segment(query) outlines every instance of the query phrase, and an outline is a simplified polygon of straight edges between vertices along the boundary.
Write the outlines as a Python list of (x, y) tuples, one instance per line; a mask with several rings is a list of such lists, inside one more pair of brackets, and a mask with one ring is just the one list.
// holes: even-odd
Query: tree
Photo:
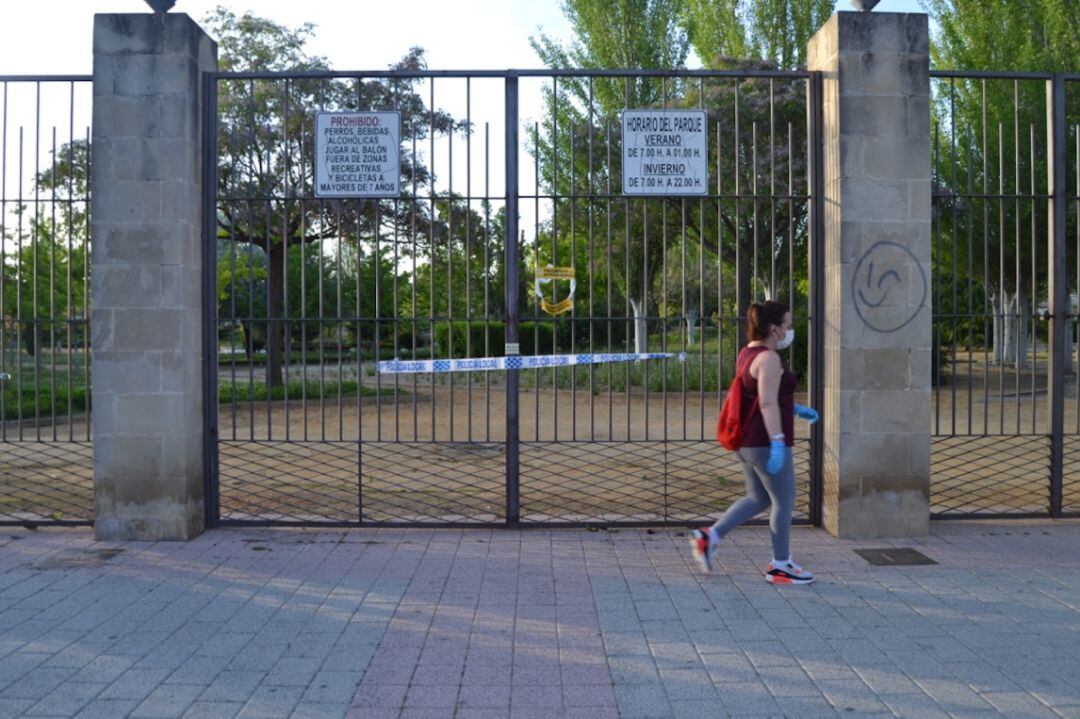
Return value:
[(726, 65), (737, 66), (745, 60), (767, 61), (781, 69), (795, 69), (805, 65), (807, 42), (833, 13), (835, 3), (831, 0), (687, 0), (680, 20), (695, 51), (707, 66), (718, 69)]
[[(368, 81), (325, 79), (259, 80), (222, 81), (218, 87), (219, 204), (217, 211), (219, 239), (260, 247), (266, 257), (267, 383), (281, 385), (286, 317), (296, 309), (288, 305), (286, 287), (291, 248), (310, 246), (311, 254), (323, 253), (323, 242), (341, 242), (385, 251), (394, 227), (416, 227), (423, 233), (431, 219), (424, 205), (403, 192), (400, 199), (324, 201), (312, 199), (315, 111), (398, 108), (402, 115), (401, 137), (404, 145), (432, 134), (468, 130), (445, 113), (426, 109), (412, 79), (395, 77)], [(313, 32), (312, 24), (293, 29), (249, 13), (240, 17), (221, 7), (205, 21), (222, 48), (222, 70), (261, 71), (308, 71), (329, 69), (326, 58), (307, 54), (305, 47)], [(425, 167), (401, 152), (402, 188), (427, 188), (432, 180)], [(423, 51), (415, 47), (391, 69), (406, 71), (424, 69)]]
[[(544, 35), (530, 39), (534, 49), (548, 67), (652, 69), (675, 69), (684, 67), (689, 45), (685, 31), (677, 23), (683, 0), (620, 0), (614, 3), (595, 0), (566, 0), (562, 7), (575, 35), (567, 48)], [(542, 181), (561, 196), (573, 195), (575, 172), (559, 172), (558, 162), (568, 165), (573, 154), (594, 168), (586, 147), (575, 147), (575, 142), (596, 149), (595, 137), (610, 135), (600, 129), (617, 119), (617, 113), (624, 107), (639, 108), (660, 107), (665, 101), (666, 84), (653, 78), (629, 78), (622, 82), (587, 83), (570, 78), (564, 82), (573, 101), (564, 101), (557, 87), (545, 88), (545, 105), (549, 108), (540, 129), (531, 139), (540, 158)], [(636, 352), (647, 352), (646, 300), (662, 263), (663, 244), (656, 241), (657, 216), (650, 222), (644, 213), (639, 220), (628, 203), (616, 206), (614, 224), (627, 230), (619, 236), (617, 253), (626, 261), (608, 269), (633, 310), (634, 322), (634, 343)], [(555, 230), (569, 232), (565, 222), (561, 229), (552, 224), (552, 254), (544, 259), (557, 261)], [(589, 171), (575, 173), (589, 184), (597, 179)], [(581, 217), (596, 217), (588, 208), (582, 208)], [(606, 172), (613, 177), (615, 168), (607, 167)], [(590, 260), (590, 272), (597, 268)], [(648, 240), (652, 228), (653, 242)], [(555, 206), (556, 220), (560, 209)]]
[[(548, 110), (532, 141), (541, 166), (541, 179), (559, 196), (619, 193), (621, 149), (618, 114), (623, 108), (705, 108), (710, 126), (709, 165), (712, 184), (728, 197), (690, 204), (680, 199), (615, 202), (593, 207), (580, 201), (558, 200), (553, 208), (560, 235), (570, 233), (565, 217), (592, 218), (578, 227), (595, 230), (614, 224), (617, 263), (600, 262), (599, 271), (613, 275), (614, 287), (625, 295), (635, 318), (635, 348), (645, 351), (645, 299), (677, 307), (688, 315), (739, 317), (753, 296), (777, 295), (785, 285), (802, 284), (806, 269), (792, 266), (786, 260), (805, 251), (805, 200), (730, 199), (737, 186), (741, 194), (805, 195), (805, 85), (801, 81), (732, 79), (638, 78), (561, 79), (546, 97)], [(545, 63), (551, 67), (673, 69), (682, 68), (690, 41), (710, 68), (755, 70), (787, 67), (802, 61), (804, 44), (833, 6), (822, 0), (756, 5), (725, 1), (696, 0), (607, 4), (585, 0), (564, 3), (576, 40), (565, 48), (542, 36), (532, 42)], [(710, 267), (710, 278), (698, 277), (687, 287), (680, 281), (678, 298), (665, 297), (661, 268), (674, 249), (663, 242), (664, 228), (684, 228), (700, 249), (697, 268)], [(561, 250), (551, 223), (547, 259)], [(720, 286), (736, 286), (734, 302), (720, 296)], [(599, 227), (590, 223), (598, 216), (604, 219)], [(752, 58), (778, 56), (776, 62)], [(598, 265), (594, 257), (589, 267), (596, 273)]]
[[(991, 342), (994, 362), (1026, 367), (1030, 315), (1047, 290), (1045, 273), (1030, 271), (1044, 248), (1038, 240), (1045, 217), (1031, 202), (972, 197), (981, 194), (1030, 192), (1034, 176), (1036, 194), (1045, 188), (1045, 161), (1039, 150), (1046, 142), (1046, 90), (1044, 81), (972, 80), (956, 79), (936, 84), (933, 104), (935, 220), (934, 265), (949, 270), (937, 272), (935, 304), (938, 312), (951, 315), (992, 315), (992, 331), (982, 317), (974, 316), (938, 325), (938, 344)], [(1080, 66), (1080, 5), (1052, 0), (995, 3), (992, 11), (974, 0), (922, 0), (937, 29), (931, 42), (931, 60), (936, 68), (1044, 72), (1076, 72)], [(1075, 97), (1070, 97), (1070, 117), (1080, 108)], [(1075, 248), (1069, 247), (1069, 256), (1075, 258)]]
[(10, 218), (3, 241), (6, 258), (0, 270), (3, 275), (0, 323), (12, 326), (17, 330), (22, 350), (35, 357), (41, 344), (74, 346), (80, 341), (75, 335), (80, 332), (77, 321), (87, 316), (87, 283), (89, 272), (87, 208), (89, 167), (89, 146), (85, 140), (75, 140), (58, 148), (50, 166), (35, 176), (33, 186), (47, 204), (37, 205), (38, 211), (30, 211), (26, 205), (20, 205)]

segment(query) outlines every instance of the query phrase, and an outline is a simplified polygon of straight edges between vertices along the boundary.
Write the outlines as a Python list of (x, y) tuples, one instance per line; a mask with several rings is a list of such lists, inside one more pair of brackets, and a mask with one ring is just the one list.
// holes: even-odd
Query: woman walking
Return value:
[(744, 432), (739, 454), (746, 477), (746, 496), (737, 501), (710, 527), (692, 530), (690, 542), (693, 555), (704, 571), (709, 572), (720, 540), (732, 530), (771, 506), (770, 523), (773, 557), (764, 576), (771, 583), (811, 583), (815, 577), (793, 562), (789, 546), (795, 487), (792, 453), (795, 415), (814, 423), (819, 419), (814, 409), (793, 403), (796, 379), (776, 351), (789, 347), (794, 339), (791, 314), (783, 303), (771, 301), (751, 304), (747, 314), (747, 344), (737, 358), (736, 373), (742, 393), (742, 415), (739, 420)]

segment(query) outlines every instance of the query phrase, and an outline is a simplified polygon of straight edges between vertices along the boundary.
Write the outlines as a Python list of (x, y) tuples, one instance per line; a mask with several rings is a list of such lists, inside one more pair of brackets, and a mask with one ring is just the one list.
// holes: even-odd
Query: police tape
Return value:
[(677, 358), (681, 361), (685, 361), (686, 357), (685, 353), (615, 353), (494, 357), (484, 358), (425, 360), (397, 360), (379, 361), (378, 370), (380, 374), (433, 373), (471, 371), (486, 371), (536, 369), (550, 367), (556, 367)]

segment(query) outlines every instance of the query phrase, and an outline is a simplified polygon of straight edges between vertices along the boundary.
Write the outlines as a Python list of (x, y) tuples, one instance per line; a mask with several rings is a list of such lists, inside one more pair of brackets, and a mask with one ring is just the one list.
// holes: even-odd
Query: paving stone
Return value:
[[(685, 539), (665, 531), (624, 530), (602, 535), (582, 531), (510, 533), (413, 530), (334, 531), (327, 542), (307, 540), (322, 534), (288, 530), (214, 530), (185, 545), (134, 545), (123, 560), (165, 568), (154, 576), (114, 571), (112, 562), (79, 582), (0, 564), (0, 717), (85, 703), (77, 716), (125, 716), (146, 713), (175, 716), (346, 716), (440, 716), (587, 716), (736, 716), (824, 716), (892, 713), (904, 716), (1080, 716), (1080, 658), (1070, 651), (1080, 635), (1079, 581), (1061, 567), (1080, 555), (1080, 521), (1040, 524), (1037, 536), (991, 534), (995, 525), (936, 523), (917, 546), (941, 563), (933, 567), (874, 570), (850, 559), (850, 544), (809, 528), (795, 528), (793, 542), (819, 575), (819, 583), (782, 592), (760, 581), (759, 557), (768, 553), (767, 527), (747, 527), (729, 535), (719, 570), (708, 576), (695, 574), (686, 558)], [(42, 555), (90, 541), (87, 529), (28, 533), (21, 548)], [(281, 550), (253, 556), (244, 537)], [(105, 685), (96, 697), (80, 696), (76, 685)], [(715, 694), (711, 699), (690, 698), (706, 686)], [(258, 577), (251, 586), (233, 577)]]
[(67, 682), (57, 687), (44, 698), (27, 711), (28, 716), (74, 716), (85, 706), (95, 699), (106, 687), (106, 683), (89, 683)]
[(178, 685), (163, 685), (153, 690), (139, 706), (131, 714), (132, 719), (169, 719), (173, 717), (182, 716), (205, 689), (200, 686)]
[[(95, 699), (82, 708), (76, 716), (76, 719), (125, 719), (130, 716), (140, 702), (136, 700), (110, 699)], [(209, 719), (214, 715), (207, 713), (198, 716), (205, 716)], [(6, 716), (17, 716), (14, 714), (2, 714)]]
[(190, 707), (184, 715), (184, 719), (234, 719), (245, 705), (241, 702), (211, 702), (197, 701)]

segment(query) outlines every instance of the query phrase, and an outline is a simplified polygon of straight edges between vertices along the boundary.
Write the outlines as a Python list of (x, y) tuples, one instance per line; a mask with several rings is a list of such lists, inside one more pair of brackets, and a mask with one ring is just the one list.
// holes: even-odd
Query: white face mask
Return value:
[(795, 332), (793, 328), (787, 330), (783, 339), (777, 342), (777, 349), (782, 350), (787, 348), (793, 343), (795, 336)]

